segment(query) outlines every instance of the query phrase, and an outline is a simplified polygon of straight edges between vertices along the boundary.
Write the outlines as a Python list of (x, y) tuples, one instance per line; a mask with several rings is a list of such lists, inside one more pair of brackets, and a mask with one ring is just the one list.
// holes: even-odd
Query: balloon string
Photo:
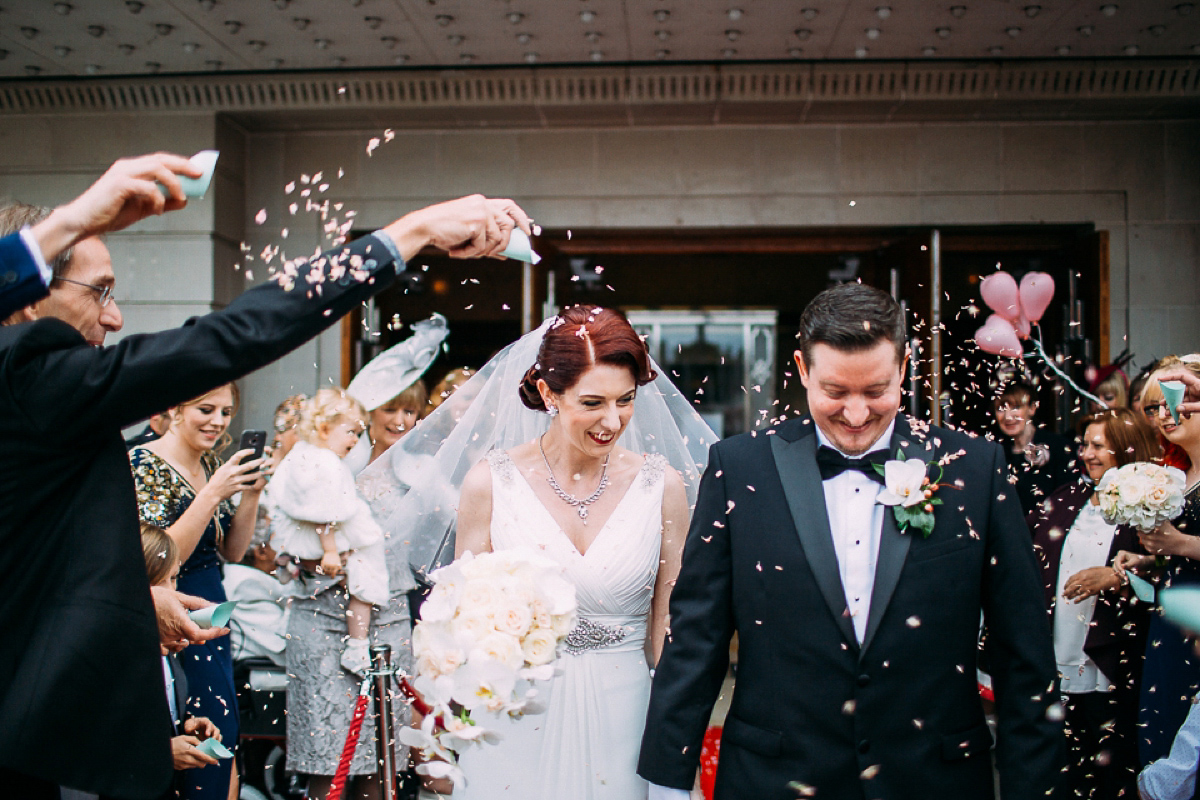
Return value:
[(1057, 366), (1055, 362), (1046, 352), (1040, 338), (1040, 326), (1037, 337), (1030, 337), (1044, 363), (1079, 394), (1096, 403), (1103, 407), (1107, 405), (1103, 400), (1078, 386), (1070, 377)]

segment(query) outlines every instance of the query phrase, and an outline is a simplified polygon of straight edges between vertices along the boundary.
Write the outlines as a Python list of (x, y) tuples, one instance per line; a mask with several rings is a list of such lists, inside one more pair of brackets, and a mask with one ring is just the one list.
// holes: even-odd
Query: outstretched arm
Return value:
[[(243, 293), (223, 310), (200, 317), (177, 329), (154, 334), (127, 336), (111, 348), (77, 348), (77, 335), (68, 333), (63, 326), (47, 325), (25, 343), (30, 352), (12, 352), (20, 367), (11, 372), (9, 389), (21, 399), (20, 406), (28, 424), (45, 435), (73, 441), (86, 438), (95, 431), (130, 424), (273, 362), (337, 322), (341, 316), (389, 286), (406, 261), (427, 245), (445, 248), (455, 257), (495, 256), (504, 249), (514, 227), (528, 228), (528, 218), (512, 201), (490, 199), (475, 195), (413, 211), (375, 234), (335, 248), (307, 262), (289, 262), (288, 288), (271, 281)], [(46, 375), (80, 376), (65, 393), (60, 382), (43, 380)], [(181, 363), (189, 364), (189, 370), (178, 370)]]

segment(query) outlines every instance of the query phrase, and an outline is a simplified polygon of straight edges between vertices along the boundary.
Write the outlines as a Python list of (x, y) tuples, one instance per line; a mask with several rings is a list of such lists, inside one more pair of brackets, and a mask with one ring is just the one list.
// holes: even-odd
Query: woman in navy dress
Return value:
[[(1185, 506), (1180, 516), (1151, 533), (1139, 537), (1148, 555), (1140, 557), (1122, 552), (1117, 561), (1143, 572), (1155, 570), (1157, 559), (1165, 559), (1159, 582), (1160, 587), (1200, 584), (1200, 415), (1185, 416), (1176, 424), (1165, 405), (1158, 384), (1153, 375), (1143, 390), (1143, 409), (1157, 412), (1151, 417), (1166, 443), (1174, 445), (1188, 457), (1180, 466), (1186, 467)], [(1143, 671), (1138, 725), (1140, 762), (1143, 767), (1169, 754), (1172, 743), (1200, 689), (1200, 659), (1180, 629), (1164, 620), (1160, 614), (1154, 614), (1150, 620)], [(1185, 367), (1200, 376), (1200, 365), (1171, 358), (1160, 362), (1160, 366)]]
[[(136, 447), (130, 453), (141, 520), (164, 528), (179, 548), (182, 563), (178, 579), (178, 590), (217, 603), (227, 600), (222, 584), (222, 560), (240, 562), (251, 539), (260, 494), (265, 482), (258, 471), (262, 460), (243, 461), (250, 451), (240, 451), (223, 464), (214, 452), (228, 441), (227, 429), (237, 403), (236, 386), (229, 384), (169, 411), (170, 427), (160, 439)], [(178, 655), (189, 684), (188, 714), (209, 717), (220, 730), (225, 743), (235, 745), (238, 741), (239, 721), (228, 636), (189, 647)], [(233, 761), (223, 761), (218, 765), (190, 771), (181, 796), (190, 800), (227, 800), (230, 794)], [(240, 492), (242, 497), (236, 507), (230, 498)]]

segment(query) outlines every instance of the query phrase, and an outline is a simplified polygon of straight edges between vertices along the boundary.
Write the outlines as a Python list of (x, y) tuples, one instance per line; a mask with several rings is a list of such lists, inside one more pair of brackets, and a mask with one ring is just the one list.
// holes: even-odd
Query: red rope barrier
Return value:
[(328, 794), (326, 800), (340, 800), (342, 792), (349, 775), (350, 768), (360, 735), (369, 697), (370, 677), (364, 680), (358, 696), (344, 746), (343, 751)]

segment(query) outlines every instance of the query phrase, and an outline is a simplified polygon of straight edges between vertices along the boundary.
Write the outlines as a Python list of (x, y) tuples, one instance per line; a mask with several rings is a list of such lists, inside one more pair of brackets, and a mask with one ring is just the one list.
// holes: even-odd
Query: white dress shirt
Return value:
[[(883, 520), (888, 508), (875, 502), (882, 485), (857, 470), (848, 470), (823, 482), (826, 509), (846, 601), (858, 643), (863, 643), (868, 621)], [(894, 421), (867, 451), (852, 457), (861, 457), (868, 453), (888, 449), (894, 428)], [(817, 427), (818, 444), (841, 452)]]
[[(868, 621), (883, 520), (888, 508), (875, 502), (882, 485), (857, 470), (849, 470), (823, 482), (825, 503), (842, 582), (856, 637), (860, 645), (864, 639)], [(665, 787), (650, 783), (648, 800), (689, 800), (690, 794), (687, 790)], [(865, 452), (853, 457), (863, 457), (866, 453), (889, 449), (894, 427), (894, 419), (877, 441)], [(821, 430), (817, 427), (818, 444), (838, 450)]]
[(1116, 526), (1105, 522), (1098, 505), (1088, 502), (1082, 508), (1064, 540), (1056, 584), (1056, 598), (1053, 617), (1054, 644), (1057, 663), (1061, 678), (1060, 690), (1065, 693), (1109, 692), (1114, 687), (1083, 649), (1090, 628), (1098, 597), (1094, 595), (1079, 603), (1071, 602), (1063, 596), (1068, 579), (1085, 569), (1100, 566), (1106, 566)]

